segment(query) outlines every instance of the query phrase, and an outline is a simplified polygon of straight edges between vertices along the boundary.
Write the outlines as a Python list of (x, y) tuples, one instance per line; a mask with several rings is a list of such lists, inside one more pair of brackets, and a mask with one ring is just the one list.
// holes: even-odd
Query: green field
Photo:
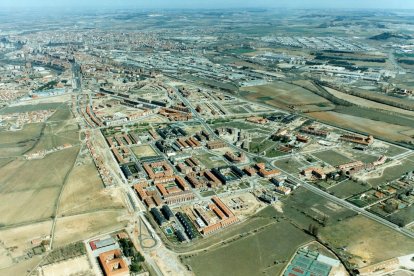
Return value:
[(0, 114), (16, 113), (23, 112), (27, 112), (40, 110), (49, 109), (56, 109), (65, 104), (63, 103), (40, 103), (42, 104), (30, 105), (11, 106), (5, 108), (0, 111)]
[(386, 168), (383, 173), (381, 177), (369, 179), (368, 182), (370, 184), (374, 187), (376, 187), (379, 185), (384, 184), (389, 181), (396, 180), (394, 179), (399, 179), (402, 175), (406, 173), (414, 170), (414, 161), (408, 160), (410, 159), (404, 159), (406, 160), (402, 160), (402, 164), (391, 167)]
[(304, 167), (306, 164), (301, 163), (291, 158), (285, 158), (287, 159), (279, 160), (273, 163), (275, 166), (289, 173), (295, 174), (300, 172), (300, 168)]
[(304, 229), (306, 229), (311, 224), (317, 224), (324, 220), (326, 216), (325, 225), (335, 224), (343, 219), (354, 216), (356, 213), (340, 206), (303, 188), (299, 188), (293, 192), (290, 196), (282, 200), (283, 204), (283, 214), (294, 221)]
[(259, 153), (261, 153), (266, 150), (270, 150), (272, 147), (276, 146), (276, 143), (274, 141), (267, 137), (257, 137), (259, 138), (254, 138), (252, 139), (250, 144), (249, 147), (250, 152), (258, 154)]
[(344, 199), (354, 195), (359, 194), (371, 188), (371, 186), (364, 185), (353, 181), (351, 180), (347, 180), (329, 189), (329, 193), (330, 192), (337, 197)]
[(329, 101), (313, 93), (309, 90), (303, 88), (297, 85), (279, 81), (270, 84), (257, 86), (243, 87), (239, 95), (248, 100), (264, 103), (279, 108), (285, 108), (290, 106), (294, 106), (303, 111), (312, 111), (332, 109), (333, 105)]
[(336, 151), (332, 150), (326, 150), (328, 151), (318, 152), (313, 154), (313, 156), (314, 156), (329, 164), (333, 166), (336, 166), (347, 163), (352, 161), (351, 159)]
[(336, 248), (346, 247), (346, 251), (342, 253), (347, 254), (351, 257), (350, 262), (355, 264), (360, 267), (372, 264), (392, 258), (412, 253), (414, 246), (414, 240), (399, 233), (368, 218), (358, 215), (321, 229), (321, 236), (323, 240), (328, 242), (332, 246)]
[(224, 166), (227, 164), (223, 159), (222, 157), (219, 157), (210, 153), (206, 152), (204, 153), (195, 155), (194, 157), (198, 159), (207, 169), (209, 169), (217, 167)]
[(271, 225), (248, 236), (214, 250), (208, 250), (184, 261), (189, 264), (196, 275), (238, 275), (242, 276), (259, 275), (278, 275), (281, 271), (289, 258), (293, 255), (298, 247), (303, 244), (312, 240), (312, 238), (286, 221), (282, 221)]

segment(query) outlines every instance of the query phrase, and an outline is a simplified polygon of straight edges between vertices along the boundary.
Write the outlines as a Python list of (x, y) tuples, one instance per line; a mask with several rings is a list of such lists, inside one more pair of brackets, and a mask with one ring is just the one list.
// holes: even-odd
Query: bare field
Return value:
[(87, 255), (82, 256), (66, 260), (61, 262), (55, 263), (41, 267), (42, 275), (47, 276), (62, 276), (78, 274), (83, 276), (90, 275), (94, 275), (90, 265)]
[(47, 123), (45, 128), (43, 134), (36, 145), (29, 153), (45, 150), (49, 150), (65, 144), (75, 145), (79, 144), (79, 134), (78, 127), (75, 125), (67, 123), (68, 124), (56, 123)]
[(109, 193), (109, 191), (104, 189), (103, 183), (95, 166), (90, 158), (88, 158), (87, 163), (83, 165), (78, 166), (73, 169), (69, 176), (61, 197), (59, 209), (59, 216), (65, 215), (66, 216), (99, 209), (112, 208), (124, 208), (119, 195), (117, 196)]
[(41, 261), (42, 257), (38, 255), (37, 256), (33, 256), (33, 257), (8, 267), (4, 268), (0, 268), (0, 275), (27, 275), (29, 270), (30, 271)]
[(7, 224), (12, 224), (48, 218), (52, 215), (55, 207), (55, 202), (58, 196), (60, 189), (63, 184), (65, 177), (73, 165), (79, 149), (79, 146), (53, 153), (40, 160), (15, 160), (0, 168), (0, 179), (2, 179), (0, 186), (0, 199), (3, 204), (0, 209), (4, 214), (0, 219), (0, 223)]
[(8, 250), (10, 253), (10, 257), (14, 257), (13, 258), (21, 256), (29, 249), (33, 247), (31, 243), (32, 240), (37, 238), (49, 236), (51, 230), (52, 224), (52, 220), (48, 220), (43, 222), (35, 223), (28, 225), (17, 227), (0, 230), (0, 239), (1, 243), (0, 247), (9, 248), (15, 248), (12, 250)]
[(315, 107), (311, 110), (323, 110), (330, 106), (333, 107), (330, 102), (323, 98), (299, 86), (279, 81), (271, 84), (266, 85), (246, 87), (241, 89), (243, 97), (249, 100), (262, 102), (276, 107), (286, 108), (288, 106), (304, 106), (303, 109), (306, 109), (306, 105), (312, 105)]
[(36, 143), (39, 138), (40, 138), (44, 123), (37, 123), (33, 124), (28, 124), (24, 126), (22, 130), (16, 131), (0, 131), (0, 156), (4, 157), (15, 156), (19, 156), (25, 152), (31, 149)]
[(157, 156), (158, 155), (153, 148), (149, 145), (140, 145), (142, 146), (138, 146), (131, 148), (133, 152), (138, 158), (147, 157)]
[(360, 267), (376, 263), (398, 256), (406, 255), (413, 252), (414, 244), (413, 240), (389, 228), (360, 215), (350, 218), (323, 228), (321, 228), (321, 235), (323, 239), (328, 241), (332, 245), (337, 248), (345, 246), (350, 254), (354, 255), (350, 261)]
[(117, 230), (126, 226), (126, 221), (122, 220), (122, 215), (126, 212), (119, 210), (104, 210), (95, 212), (71, 216), (59, 218), (57, 220), (55, 235), (55, 243), (56, 247), (64, 246), (65, 245), (101, 234)]
[(336, 112), (329, 111), (327, 112), (316, 112), (308, 113), (308, 115), (314, 118), (323, 122), (327, 122), (338, 126), (372, 134), (372, 135), (396, 141), (413, 141), (414, 139), (402, 133), (413, 128), (400, 126), (392, 124), (359, 117), (355, 116), (338, 113)]
[(20, 191), (15, 193), (4, 193), (0, 194), (0, 200), (3, 204), (0, 205), (0, 211), (2, 215), (0, 219), (0, 224), (12, 225), (17, 223), (35, 221), (42, 219), (47, 219), (53, 215), (55, 207), (55, 201), (59, 194), (60, 188), (58, 187), (54, 187), (52, 188), (47, 188), (35, 190)]

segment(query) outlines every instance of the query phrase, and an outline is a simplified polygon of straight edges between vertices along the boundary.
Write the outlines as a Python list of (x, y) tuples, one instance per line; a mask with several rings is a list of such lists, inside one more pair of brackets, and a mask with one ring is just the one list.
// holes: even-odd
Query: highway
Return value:
[(379, 223), (403, 234), (411, 238), (414, 238), (414, 234), (405, 228), (401, 228), (397, 225), (378, 216), (354, 205), (342, 199), (336, 197), (304, 181), (277, 167), (272, 164), (273, 159), (265, 157), (255, 154), (248, 152), (231, 144), (217, 136), (211, 127), (210, 127), (193, 107), (187, 99), (181, 95), (181, 93), (176, 90), (176, 94), (179, 96), (181, 101), (190, 109), (194, 116), (205, 128), (210, 134), (217, 139), (222, 141), (232, 148), (239, 152), (243, 152), (249, 157), (254, 157), (263, 159), (270, 163), (272, 167), (276, 168), (281, 171), (292, 180), (293, 180), (300, 184), (305, 188), (310, 191), (331, 201), (343, 207), (358, 213)]

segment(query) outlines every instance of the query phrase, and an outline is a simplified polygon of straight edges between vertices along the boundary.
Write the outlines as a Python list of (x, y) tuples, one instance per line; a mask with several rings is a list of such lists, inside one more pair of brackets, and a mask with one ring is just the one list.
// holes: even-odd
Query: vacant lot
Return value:
[(0, 131), (0, 156), (2, 157), (19, 156), (34, 147), (37, 142), (41, 137), (42, 131), (45, 125), (44, 123), (38, 123), (34, 124), (28, 124), (24, 126), (22, 130), (18, 131)]
[[(4, 262), (5, 258), (15, 258), (23, 255), (34, 246), (31, 243), (32, 240), (37, 238), (49, 236), (50, 234), (52, 223), (51, 219), (46, 221), (18, 227), (0, 230), (0, 249), (2, 248), (6, 249), (9, 256), (0, 255), (0, 263)], [(0, 265), (0, 269), (2, 268)]]
[(38, 160), (15, 160), (0, 168), (0, 179), (3, 179), (0, 183), (0, 199), (3, 204), (0, 207), (0, 211), (3, 215), (0, 218), (0, 223), (9, 225), (22, 222), (33, 221), (50, 217), (53, 213), (55, 206), (57, 197), (67, 174), (72, 167), (79, 150), (78, 146), (47, 155), (45, 158)]
[(10, 106), (5, 108), (0, 111), (0, 114), (19, 113), (22, 112), (28, 112), (40, 110), (51, 109), (57, 109), (66, 104), (62, 103), (63, 102), (59, 102), (57, 103), (42, 103), (30, 105), (24, 105)]
[(220, 241), (226, 240), (226, 242), (219, 244), (218, 247), (199, 251), (190, 257), (184, 257), (183, 262), (189, 264), (192, 268), (196, 275), (277, 275), (282, 271), (283, 267), (299, 246), (312, 240), (312, 238), (285, 220), (278, 221), (273, 218), (281, 216), (274, 208), (270, 206), (260, 212), (252, 219), (246, 222), (235, 234), (239, 233), (235, 238), (230, 241), (225, 238), (230, 237), (227, 232), (219, 237), (212, 237), (211, 241), (215, 240)]
[(312, 155), (331, 165), (332, 166), (336, 166), (347, 163), (352, 161), (351, 159), (340, 153), (336, 151), (332, 150), (326, 150), (328, 151), (318, 152)]
[(321, 229), (321, 233), (322, 239), (328, 242), (333, 246), (337, 248), (346, 247), (346, 252), (352, 255), (351, 262), (360, 267), (372, 264), (398, 256), (409, 254), (413, 252), (414, 244), (414, 240), (407, 237), (389, 228), (360, 215), (359, 215)]
[(101, 234), (114, 231), (126, 226), (126, 222), (121, 217), (124, 213), (124, 211), (118, 210), (104, 210), (95, 212), (59, 218), (57, 220), (55, 235), (55, 246), (58, 247)]
[(289, 173), (295, 174), (300, 172), (300, 169), (305, 166), (307, 165), (292, 158), (285, 158), (287, 159), (279, 160), (273, 163), (275, 166)]
[(76, 166), (72, 171), (69, 176), (61, 197), (58, 216), (66, 215), (65, 216), (101, 209), (114, 208), (123, 208), (123, 205), (120, 199), (120, 195), (116, 194), (116, 190), (109, 191), (104, 189), (103, 183), (95, 166), (89, 157), (84, 165)]
[(223, 159), (222, 157), (211, 154), (211, 153), (206, 152), (204, 153), (203, 153), (195, 155), (195, 159), (196, 157), (205, 167), (209, 169), (217, 167), (224, 166), (227, 164)]
[(404, 174), (406, 173), (414, 170), (414, 161), (413, 161), (409, 159), (405, 159), (401, 161), (401, 164), (390, 167), (385, 168), (380, 177), (368, 179), (368, 183), (372, 185), (374, 187), (399, 178)]
[(62, 276), (74, 274), (85, 275), (85, 276), (90, 275), (94, 275), (94, 274), (89, 263), (87, 255), (82, 256), (78, 257), (59, 262), (48, 265), (41, 267), (42, 275), (49, 276)]
[(157, 156), (157, 154), (154, 150), (150, 145), (143, 145), (141, 146), (137, 146), (132, 148), (132, 150), (137, 157), (137, 158), (148, 157)]
[(303, 188), (300, 188), (295, 190), (292, 195), (282, 200), (282, 210), (284, 215), (299, 225), (304, 229), (308, 229), (309, 224), (317, 224), (325, 220), (325, 225), (335, 224), (339, 221), (356, 215), (356, 213), (340, 206), (332, 202)]
[(370, 185), (366, 185), (350, 180), (346, 180), (331, 188), (329, 188), (329, 192), (330, 192), (337, 197), (344, 199), (356, 194), (359, 194), (365, 191), (370, 189), (371, 187)]
[(282, 265), (274, 265), (277, 261), (285, 263), (294, 253), (300, 245), (312, 240), (312, 238), (285, 221), (280, 221), (266, 227), (250, 235), (216, 249), (207, 251), (185, 260), (192, 268), (196, 275), (257, 275), (278, 275), (283, 267)]
[(254, 86), (242, 88), (241, 96), (249, 100), (262, 102), (279, 108), (285, 108), (289, 106), (294, 106), (305, 111), (312, 110), (310, 111), (324, 110), (334, 107), (331, 103), (325, 99), (301, 87), (296, 85), (279, 81), (266, 85)]
[(62, 145), (67, 144), (75, 145), (79, 144), (79, 137), (78, 126), (71, 124), (64, 124), (55, 122), (53, 123), (47, 123), (44, 129), (43, 134), (36, 145), (28, 152), (31, 153), (46, 150), (50, 150)]
[(358, 131), (372, 134), (372, 135), (395, 141), (414, 141), (413, 137), (400, 133), (412, 129), (412, 127), (406, 127), (369, 119), (329, 111), (327, 112), (314, 112), (307, 114), (310, 116), (323, 122), (326, 122), (337, 126), (355, 130)]

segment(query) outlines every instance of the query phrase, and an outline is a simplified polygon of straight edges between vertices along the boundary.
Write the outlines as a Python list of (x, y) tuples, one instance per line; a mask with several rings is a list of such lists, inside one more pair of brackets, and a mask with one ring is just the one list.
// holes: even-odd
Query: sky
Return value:
[(267, 8), (357, 8), (402, 9), (414, 9), (414, 0), (0, 0), (0, 7), (40, 7), (38, 8), (46, 7), (50, 8), (59, 7), (93, 7), (104, 7), (127, 8), (134, 7), (138, 8), (159, 9), (184, 8), (206, 8), (210, 9), (223, 8), (244, 8), (248, 7)]

